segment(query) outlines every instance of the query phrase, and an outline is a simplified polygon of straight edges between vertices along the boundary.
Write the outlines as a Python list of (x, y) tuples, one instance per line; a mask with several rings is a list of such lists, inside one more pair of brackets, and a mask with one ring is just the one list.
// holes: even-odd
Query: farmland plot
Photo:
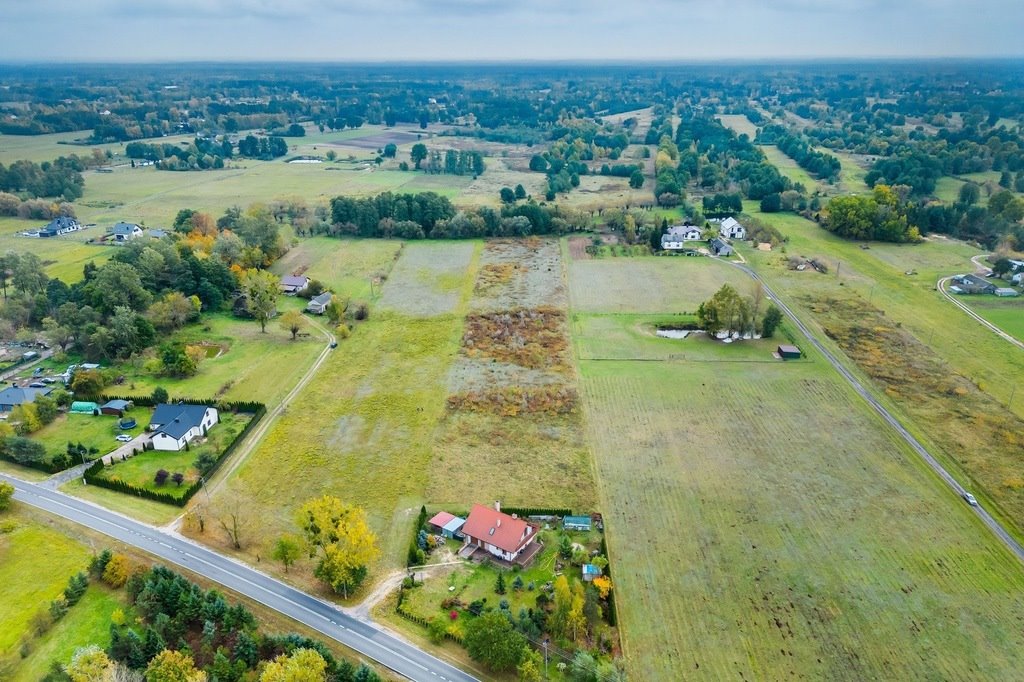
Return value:
[(384, 288), (380, 303), (381, 309), (415, 316), (426, 317), (453, 312), (462, 298), (466, 275), (479, 252), (480, 243), (463, 241), (459, 242), (408, 242), (404, 248), (402, 256), (395, 265)]
[(574, 311), (610, 313), (670, 313), (695, 312), (700, 303), (708, 299), (726, 282), (733, 284), (743, 294), (751, 288), (750, 280), (740, 272), (714, 259), (699, 257), (690, 258), (665, 256), (575, 261), (569, 264), (569, 284), (571, 304)]
[(630, 676), (637, 679), (990, 679), (1013, 678), (1023, 661), (1019, 623), (1024, 614), (1024, 585), (1019, 564), (994, 542), (973, 515), (925, 470), (821, 363), (756, 365), (689, 363), (582, 362), (583, 394), (596, 461), (615, 572), (616, 599)]

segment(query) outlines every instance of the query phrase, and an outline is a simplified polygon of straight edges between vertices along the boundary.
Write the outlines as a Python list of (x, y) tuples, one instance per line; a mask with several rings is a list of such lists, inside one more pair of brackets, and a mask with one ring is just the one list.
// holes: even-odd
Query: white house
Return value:
[(310, 281), (309, 277), (303, 276), (287, 275), (282, 277), (279, 283), (279, 287), (282, 292), (287, 295), (296, 295), (306, 289)]
[(125, 242), (142, 236), (144, 232), (142, 228), (136, 224), (122, 222), (118, 222), (112, 228), (111, 233), (115, 241), (120, 242)]
[(732, 217), (729, 217), (722, 220), (719, 231), (720, 236), (724, 238), (731, 239), (746, 240), (746, 230), (741, 224)]
[(666, 234), (662, 235), (661, 241), (662, 249), (667, 250), (679, 250), (685, 248), (685, 242), (701, 241), (702, 233), (701, 229), (693, 225), (685, 224), (687, 225), (678, 225), (669, 227)]
[(192, 439), (203, 436), (219, 421), (217, 409), (211, 406), (186, 404), (160, 404), (155, 409), (149, 426), (152, 436), (154, 450), (173, 451), (183, 450)]
[(312, 298), (306, 306), (306, 311), (314, 314), (321, 315), (325, 313), (326, 307), (330, 304), (332, 296), (331, 292), (324, 292)]

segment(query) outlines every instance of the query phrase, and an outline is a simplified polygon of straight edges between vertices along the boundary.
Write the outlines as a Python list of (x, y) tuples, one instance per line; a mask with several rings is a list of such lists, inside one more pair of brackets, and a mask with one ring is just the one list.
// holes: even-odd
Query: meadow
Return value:
[(996, 298), (987, 296), (985, 297), (969, 297), (964, 300), (972, 309), (982, 317), (1018, 339), (1024, 341), (1024, 302), (1020, 297), (1014, 298)]
[(818, 191), (824, 191), (826, 185), (813, 177), (805, 170), (798, 165), (796, 161), (774, 145), (760, 145), (759, 149), (764, 153), (770, 163), (774, 165), (781, 173), (795, 184), (800, 183), (812, 194)]

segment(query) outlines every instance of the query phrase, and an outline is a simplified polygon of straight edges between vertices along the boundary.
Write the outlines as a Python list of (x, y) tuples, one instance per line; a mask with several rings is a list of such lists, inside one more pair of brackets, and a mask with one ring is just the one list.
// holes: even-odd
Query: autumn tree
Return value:
[(298, 514), (297, 523), (311, 549), (311, 554), (319, 555), (319, 561), (314, 571), (314, 575), (347, 598), (349, 591), (357, 588), (368, 574), (368, 565), (379, 556), (376, 537), (367, 526), (365, 511), (358, 507), (347, 505), (337, 498), (328, 495), (311, 500), (303, 505)]
[(303, 648), (297, 648), (289, 655), (283, 653), (265, 666), (259, 678), (259, 682), (325, 682), (326, 676), (327, 663), (321, 654), (313, 649)]
[(273, 317), (276, 312), (276, 304), (278, 293), (278, 278), (270, 272), (263, 270), (250, 269), (243, 272), (239, 279), (241, 289), (246, 299), (246, 311), (261, 324), (261, 331), (265, 333), (267, 321)]
[(99, 646), (91, 645), (76, 650), (73, 655), (69, 664), (64, 667), (64, 671), (72, 682), (99, 682), (109, 678), (113, 663), (108, 656)]
[(9, 508), (15, 489), (11, 484), (0, 480), (0, 512), (7, 510)]
[(243, 496), (232, 490), (218, 496), (211, 505), (210, 513), (224, 532), (233, 549), (240, 550), (247, 539), (255, 524), (256, 518), (252, 512), (251, 503)]
[(299, 331), (305, 327), (307, 323), (306, 319), (299, 310), (291, 309), (282, 314), (279, 324), (281, 328), (291, 333), (292, 340), (295, 340)]
[(301, 555), (302, 549), (299, 539), (289, 534), (285, 534), (278, 538), (272, 551), (272, 558), (280, 562), (284, 565), (286, 574), (291, 566)]
[(196, 669), (194, 661), (190, 655), (176, 650), (165, 649), (158, 654), (150, 661), (145, 670), (145, 676), (146, 682), (206, 682), (207, 676), (204, 671)]
[(697, 312), (698, 320), (702, 327), (710, 334), (716, 334), (721, 331), (725, 331), (729, 334), (749, 332), (753, 329), (752, 303), (741, 296), (736, 289), (729, 284), (725, 284), (708, 300), (699, 305)]

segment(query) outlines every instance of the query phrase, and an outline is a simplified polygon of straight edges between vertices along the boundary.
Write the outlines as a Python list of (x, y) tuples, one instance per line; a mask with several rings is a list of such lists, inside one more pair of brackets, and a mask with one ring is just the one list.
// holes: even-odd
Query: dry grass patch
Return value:
[(954, 371), (927, 346), (917, 340), (877, 309), (860, 300), (829, 298), (804, 299), (805, 305), (818, 317), (825, 331), (884, 392), (921, 427), (933, 443), (964, 470), (1004, 512), (1019, 529), (1024, 528), (1024, 487), (1020, 486), (1020, 458), (1024, 442), (1024, 421), (1009, 411), (973, 382)]
[(468, 357), (487, 359), (513, 363), (531, 369), (546, 368), (564, 372), (568, 363), (567, 351), (568, 343), (565, 312), (550, 308), (532, 310), (522, 309), (494, 313), (474, 314), (467, 317), (462, 341), (463, 351)]
[(578, 395), (574, 388), (562, 386), (524, 387), (509, 386), (486, 391), (472, 392), (450, 395), (447, 400), (449, 409), (454, 410), (500, 415), (506, 417), (533, 414), (556, 415), (573, 413), (577, 408)]

